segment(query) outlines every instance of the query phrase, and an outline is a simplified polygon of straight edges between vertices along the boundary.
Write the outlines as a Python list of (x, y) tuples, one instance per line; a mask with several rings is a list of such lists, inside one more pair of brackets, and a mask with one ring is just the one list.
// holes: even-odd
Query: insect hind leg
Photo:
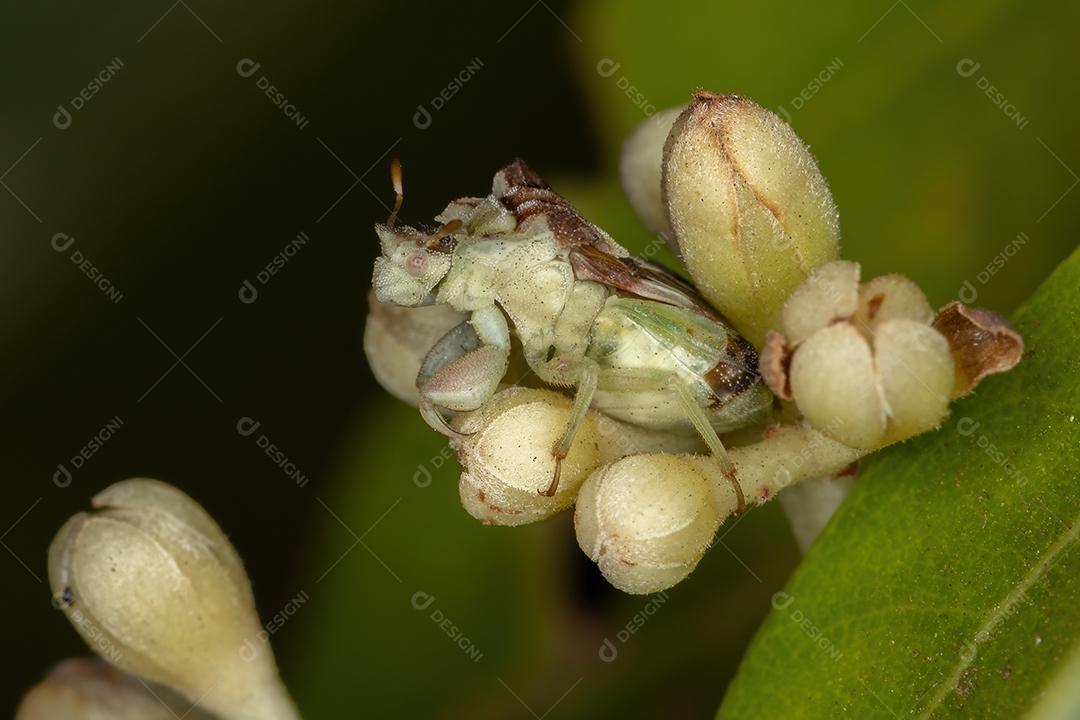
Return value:
[(704, 410), (693, 396), (686, 384), (674, 376), (670, 382), (676, 394), (680, 405), (689, 421), (702, 438), (719, 464), (724, 475), (731, 483), (737, 499), (736, 515), (741, 514), (745, 507), (745, 499), (740, 485), (737, 480), (735, 467)]
[(578, 368), (579, 372), (571, 414), (564, 431), (551, 449), (555, 460), (555, 468), (551, 484), (544, 491), (537, 491), (541, 495), (548, 497), (555, 496), (560, 482), (562, 461), (566, 458), (575, 437), (586, 417), (596, 390), (599, 370), (595, 361), (587, 358), (580, 358)]

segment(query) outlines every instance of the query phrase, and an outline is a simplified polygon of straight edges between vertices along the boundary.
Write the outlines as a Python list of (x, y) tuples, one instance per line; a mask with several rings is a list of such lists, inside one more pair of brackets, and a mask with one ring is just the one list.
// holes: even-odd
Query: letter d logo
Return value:
[(970, 77), (978, 71), (981, 66), (981, 64), (969, 58), (964, 58), (957, 63), (956, 70), (960, 76), (966, 78)]
[(238, 75), (245, 78), (251, 77), (256, 72), (257, 72), (261, 65), (257, 62), (249, 58), (243, 58), (237, 63), (236, 68)]
[(61, 130), (67, 129), (72, 123), (72, 117), (70, 113), (63, 104), (58, 106), (57, 111), (54, 115), (52, 121), (55, 127)]
[(75, 238), (62, 232), (58, 232), (53, 235), (50, 242), (54, 250), (58, 252), (64, 252), (74, 243)]
[(422, 105), (417, 105), (417, 111), (414, 115), (412, 120), (415, 127), (421, 130), (427, 129), (432, 123), (432, 114)]
[(411, 599), (412, 606), (417, 610), (425, 610), (434, 602), (435, 598), (430, 594), (419, 590), (418, 592), (414, 593)]
[(255, 302), (258, 296), (258, 292), (254, 285), (246, 278), (237, 294), (241, 302), (247, 304), (251, 304)]
[(62, 463), (57, 465), (57, 469), (53, 475), (53, 484), (60, 488), (65, 488), (71, 485), (72, 479), (72, 475), (65, 465)]
[(261, 426), (261, 422), (257, 421), (250, 417), (245, 416), (239, 419), (236, 426), (237, 432), (241, 435), (246, 437), (252, 435)]

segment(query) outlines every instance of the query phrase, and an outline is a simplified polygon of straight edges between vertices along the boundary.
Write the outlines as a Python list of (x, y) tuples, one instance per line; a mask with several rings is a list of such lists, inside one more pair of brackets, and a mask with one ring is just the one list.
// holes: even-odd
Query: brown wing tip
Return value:
[(508, 188), (519, 187), (529, 187), (541, 189), (549, 189), (548, 184), (520, 158), (516, 158), (499, 171), (505, 183)]

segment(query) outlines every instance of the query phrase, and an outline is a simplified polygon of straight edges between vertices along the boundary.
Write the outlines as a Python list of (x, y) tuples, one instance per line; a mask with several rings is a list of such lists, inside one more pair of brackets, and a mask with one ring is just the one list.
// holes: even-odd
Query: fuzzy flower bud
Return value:
[(459, 488), (462, 504), (471, 515), (486, 524), (521, 525), (545, 519), (572, 505), (586, 476), (601, 463), (596, 413), (587, 415), (561, 465), (558, 491), (550, 497), (539, 494), (550, 485), (556, 469), (552, 448), (566, 427), (570, 418), (571, 400), (553, 391), (513, 388), (498, 394), (480, 410), (465, 417), (458, 428), (466, 437), (450, 441), (463, 467)]
[(705, 552), (720, 524), (735, 505), (734, 491), (726, 484), (717, 485), (707, 479), (691, 456), (664, 454), (629, 455), (592, 473), (581, 488), (575, 512), (575, 530), (579, 546), (599, 567), (604, 576), (613, 586), (627, 593), (646, 594), (672, 587), (691, 573)]
[(930, 324), (934, 315), (922, 292), (910, 280), (898, 275), (883, 276), (859, 286), (859, 264), (840, 260), (817, 268), (791, 295), (782, 312), (783, 334), (770, 333), (761, 363), (767, 381), (782, 398), (791, 398), (812, 426), (843, 443), (856, 448), (871, 449), (916, 435), (938, 425), (946, 414), (954, 383), (954, 362), (947, 339)]
[(368, 294), (369, 313), (366, 320), (363, 344), (366, 357), (373, 374), (381, 386), (397, 398), (414, 406), (418, 404), (417, 376), (424, 358), (433, 346), (450, 330), (466, 319), (465, 315), (444, 304), (415, 307), (408, 307), (380, 302), (373, 291)]
[(662, 199), (662, 174), (664, 146), (673, 124), (687, 106), (681, 106), (657, 112), (640, 123), (624, 143), (620, 156), (619, 173), (623, 191), (640, 220), (650, 232), (670, 238), (671, 234), (666, 212)]
[(60, 530), (49, 549), (49, 575), (55, 603), (93, 649), (120, 669), (167, 686), (226, 720), (294, 720), (299, 717), (279, 678), (270, 646), (258, 638), (263, 637), (249, 582), (238, 554), (219, 527), (200, 505), (174, 487), (156, 480), (130, 479), (113, 485), (92, 499), (93, 512), (76, 514)]
[(44, 680), (35, 686), (25, 695), (16, 712), (15, 720), (174, 720), (181, 717), (187, 720), (211, 720), (211, 717), (164, 687), (152, 687), (134, 677), (124, 674), (100, 659), (78, 658), (64, 661), (52, 669)]
[(785, 299), (813, 268), (839, 257), (839, 220), (834, 200), (811, 152), (793, 130), (777, 116), (745, 98), (699, 91), (673, 126), (665, 146), (663, 165), (663, 197), (677, 250), (703, 295), (759, 348), (768, 329), (776, 326)]

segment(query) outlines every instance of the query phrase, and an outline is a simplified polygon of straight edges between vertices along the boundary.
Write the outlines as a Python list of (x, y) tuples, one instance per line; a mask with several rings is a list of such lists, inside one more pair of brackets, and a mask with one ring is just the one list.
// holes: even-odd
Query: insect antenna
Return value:
[(391, 160), (390, 172), (393, 188), (395, 192), (395, 203), (392, 211), (386, 223), (388, 227), (393, 227), (403, 203), (403, 190), (402, 167), (400, 160), (396, 157)]

